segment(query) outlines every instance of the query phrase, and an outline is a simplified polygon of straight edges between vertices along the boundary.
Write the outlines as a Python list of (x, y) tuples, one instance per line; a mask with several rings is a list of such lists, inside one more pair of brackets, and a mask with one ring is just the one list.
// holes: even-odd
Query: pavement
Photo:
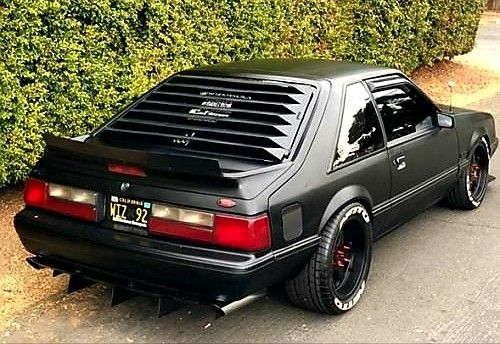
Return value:
[(460, 95), (460, 98), (455, 97), (455, 102), (457, 106), (463, 106), (480, 99), (485, 99), (493, 97), (500, 92), (500, 13), (492, 12), (486, 12), (482, 17), (477, 36), (474, 49), (469, 53), (459, 56), (453, 58), (454, 61), (468, 66), (477, 68), (490, 73), (492, 82), (474, 93), (464, 94)]
[(500, 51), (500, 13), (488, 12), (482, 17), (475, 44), (475, 48), (469, 53), (454, 58), (455, 61), (464, 63), (483, 69), (500, 72), (500, 57), (499, 59)]
[[(404, 342), (408, 343), (431, 342), (467, 342), (500, 343), (500, 213), (497, 209), (500, 202), (500, 181), (495, 181), (489, 185), (484, 202), (479, 209), (472, 211), (458, 211), (436, 206), (374, 243), (374, 259), (367, 290), (359, 304), (350, 312), (342, 316), (327, 316), (299, 309), (292, 305), (279, 293), (251, 304), (225, 317), (216, 320), (208, 307), (199, 305), (186, 306), (161, 318), (156, 318), (154, 300), (142, 296), (113, 307), (109, 306), (110, 290), (101, 284), (66, 296), (62, 286), (42, 301), (16, 314), (8, 328), (0, 332), (0, 342), (205, 342)], [(469, 106), (493, 113), (500, 129), (500, 92)], [(491, 174), (500, 176), (500, 160), (497, 156), (491, 163)], [(495, 34), (496, 46), (500, 43), (500, 38)]]

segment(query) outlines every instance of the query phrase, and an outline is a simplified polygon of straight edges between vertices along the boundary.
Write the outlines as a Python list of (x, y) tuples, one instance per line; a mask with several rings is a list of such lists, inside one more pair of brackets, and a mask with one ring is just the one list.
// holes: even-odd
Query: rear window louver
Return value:
[(159, 85), (159, 86), (109, 124), (99, 133), (99, 137), (103, 142), (122, 147), (139, 146), (145, 149), (181, 151), (212, 156), (272, 162), (280, 161), (288, 155), (313, 93), (314, 88), (309, 85), (252, 79), (180, 74)]

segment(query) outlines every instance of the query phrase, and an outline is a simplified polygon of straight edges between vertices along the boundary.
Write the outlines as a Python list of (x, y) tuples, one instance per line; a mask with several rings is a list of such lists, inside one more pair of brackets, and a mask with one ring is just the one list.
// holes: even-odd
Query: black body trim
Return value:
[(389, 199), (386, 201), (374, 206), (372, 210), (374, 215), (377, 216), (393, 207), (417, 194), (426, 190), (434, 186), (452, 174), (458, 172), (458, 167), (453, 167), (448, 170), (443, 172), (437, 176), (433, 177), (414, 187)]

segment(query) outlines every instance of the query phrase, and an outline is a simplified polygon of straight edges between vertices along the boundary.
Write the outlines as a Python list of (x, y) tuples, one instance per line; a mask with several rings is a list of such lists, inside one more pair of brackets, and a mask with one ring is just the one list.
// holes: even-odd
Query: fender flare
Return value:
[(490, 147), (490, 140), (484, 128), (480, 128), (482, 129), (477, 129), (472, 133), (470, 141), (467, 148), (467, 157), (470, 157), (473, 151), (476, 147), (481, 141), (486, 145), (487, 152), (489, 156), (491, 156)]
[(371, 217), (371, 209), (373, 205), (372, 197), (371, 196), (367, 189), (360, 185), (350, 185), (343, 188), (334, 195), (328, 204), (323, 214), (319, 225), (318, 232), (325, 226), (329, 219), (333, 216), (340, 210), (342, 206), (352, 202), (359, 201), (366, 206), (368, 206), (367, 210)]

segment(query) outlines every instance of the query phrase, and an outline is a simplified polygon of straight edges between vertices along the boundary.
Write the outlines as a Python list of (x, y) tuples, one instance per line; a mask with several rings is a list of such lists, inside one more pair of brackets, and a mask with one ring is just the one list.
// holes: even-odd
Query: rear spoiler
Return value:
[(190, 157), (171, 154), (165, 154), (114, 147), (97, 142), (91, 141), (84, 142), (58, 137), (51, 134), (47, 134), (43, 137), (46, 143), (45, 155), (50, 158), (51, 155), (56, 155), (75, 160), (80, 159), (87, 160), (93, 162), (100, 162), (106, 164), (110, 162), (120, 163), (140, 167), (146, 170), (153, 170), (170, 173), (199, 175), (213, 177), (224, 177), (223, 173), (217, 160), (213, 159), (198, 157)]

